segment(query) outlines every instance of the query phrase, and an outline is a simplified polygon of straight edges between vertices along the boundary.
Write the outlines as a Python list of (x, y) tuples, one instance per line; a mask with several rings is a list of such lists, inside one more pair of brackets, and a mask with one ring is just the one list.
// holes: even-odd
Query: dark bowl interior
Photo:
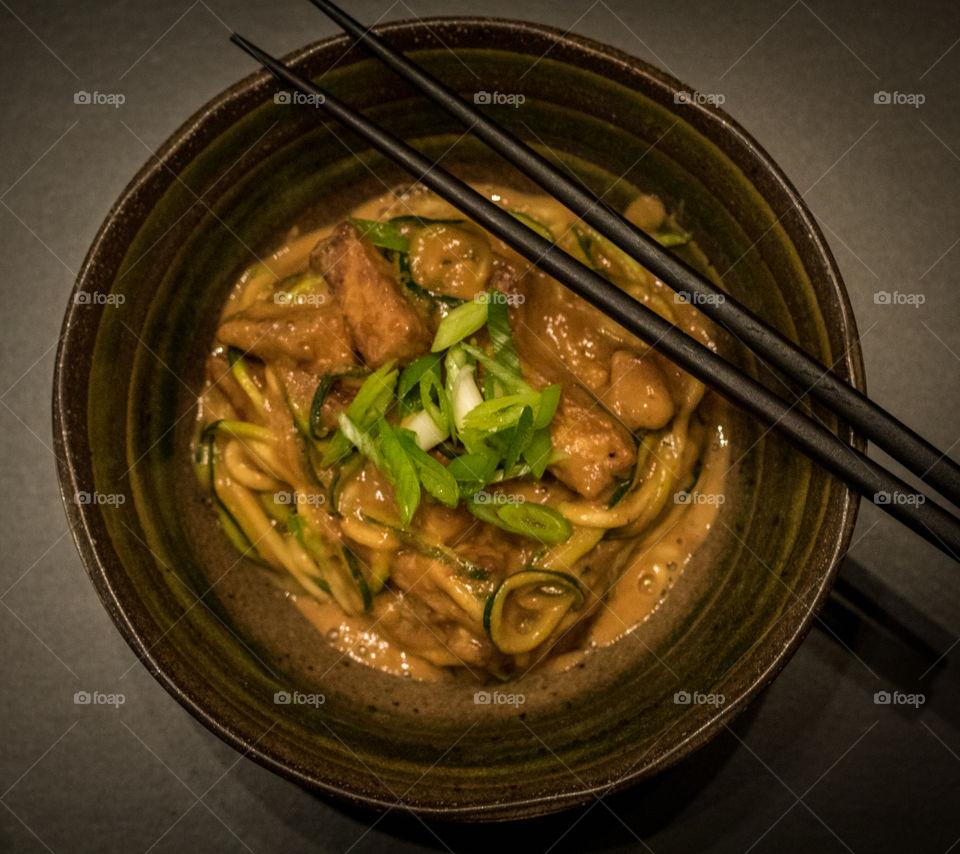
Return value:
[[(636, 633), (563, 675), (526, 677), (508, 688), (526, 697), (522, 708), (475, 705), (476, 684), (424, 685), (343, 662), (254, 567), (232, 560), (191, 482), (188, 448), (205, 353), (225, 293), (243, 268), (278, 245), (290, 225), (327, 222), (360, 201), (410, 179), (335, 123), (319, 121), (311, 108), (274, 103), (274, 82), (258, 73), (223, 93), (177, 131), (128, 187), (95, 239), (68, 308), (57, 364), (54, 412), (63, 496), (88, 572), (122, 634), (161, 683), (215, 733), (266, 766), (316, 790), (380, 808), (402, 801), (418, 813), (473, 820), (503, 819), (560, 810), (654, 773), (693, 751), (731, 720), (778, 672), (803, 636), (827, 591), (852, 529), (857, 501), (848, 490), (749, 418), (733, 415), (735, 460), (728, 500), (706, 544), (656, 614)], [(600, 44), (535, 25), (487, 19), (439, 19), (382, 26), (377, 30), (469, 99), (480, 90), (524, 93), (523, 106), (490, 106), (489, 113), (536, 148), (565, 164), (616, 207), (639, 189), (654, 191), (676, 208), (727, 289), (847, 380), (863, 387), (862, 365), (850, 308), (831, 255), (802, 200), (765, 153), (721, 111), (674, 100), (682, 85), (655, 68)], [(288, 61), (332, 91), (458, 174), (523, 183), (444, 114), (339, 37), (299, 50)], [(275, 704), (276, 691), (323, 692), (326, 702), (318, 707)], [(676, 704), (673, 694), (681, 690), (725, 695), (723, 706)], [(727, 342), (728, 352), (775, 389), (782, 383)], [(124, 495), (123, 503), (81, 503), (77, 494)]]

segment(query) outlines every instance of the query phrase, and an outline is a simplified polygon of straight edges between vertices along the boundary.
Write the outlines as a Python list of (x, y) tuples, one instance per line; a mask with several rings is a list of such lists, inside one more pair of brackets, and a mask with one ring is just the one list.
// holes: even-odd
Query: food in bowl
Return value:
[[(701, 384), (419, 184), (364, 203), (342, 221), (302, 235), (295, 230), (269, 260), (246, 269), (226, 300), (208, 361), (193, 447), (198, 474), (225, 534), (242, 554), (273, 574), (319, 631), (344, 654), (385, 672), (431, 681), (460, 668), (505, 680), (539, 668), (564, 669), (636, 628), (655, 608), (708, 532), (722, 497), (728, 446), (724, 404)], [(484, 195), (710, 347), (716, 345), (707, 319), (639, 265), (551, 198), (488, 183), (476, 186)], [(640, 194), (624, 213), (666, 246), (691, 241), (656, 196)]]

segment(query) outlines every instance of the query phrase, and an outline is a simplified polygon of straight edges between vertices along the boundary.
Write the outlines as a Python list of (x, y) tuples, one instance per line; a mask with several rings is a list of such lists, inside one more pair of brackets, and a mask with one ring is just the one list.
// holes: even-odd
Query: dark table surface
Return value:
[[(50, 425), (51, 374), (60, 321), (76, 271), (109, 206), (153, 149), (199, 106), (253, 67), (225, 40), (229, 29), (239, 29), (280, 53), (334, 33), (334, 27), (302, 0), (69, 3), (0, 0), (2, 147), (0, 166), (2, 322), (0, 384), (3, 506), (0, 617), (3, 735), (0, 756), (0, 850), (22, 852), (303, 851), (550, 850), (947, 852), (960, 849), (960, 578), (955, 565), (869, 505), (863, 507), (843, 576), (845, 584), (785, 671), (756, 704), (704, 750), (658, 778), (589, 808), (505, 828), (423, 824), (396, 810), (379, 819), (314, 797), (242, 758), (193, 720), (140, 666), (102, 608), (76, 554), (58, 497)], [(871, 394), (939, 445), (960, 457), (960, 323), (955, 266), (960, 260), (960, 5), (946, 2), (693, 2), (686, 0), (548, 2), (371, 0), (347, 4), (365, 22), (441, 14), (485, 14), (527, 18), (600, 39), (663, 67), (701, 92), (723, 94), (726, 109), (764, 145), (803, 193), (838, 258), (859, 323)], [(123, 693), (120, 709), (74, 704), (81, 689)], [(873, 695), (883, 690), (924, 694), (921, 707), (877, 705)], [(74, 104), (75, 91), (123, 93), (120, 108)], [(923, 95), (923, 104), (875, 104), (875, 91)], [(876, 302), (880, 291), (924, 297), (900, 304)]]

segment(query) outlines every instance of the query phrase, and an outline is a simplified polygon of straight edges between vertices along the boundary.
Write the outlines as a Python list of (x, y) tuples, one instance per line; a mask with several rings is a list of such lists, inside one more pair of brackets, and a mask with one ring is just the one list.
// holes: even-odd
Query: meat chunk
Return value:
[(359, 352), (369, 366), (375, 369), (391, 359), (407, 362), (429, 349), (431, 336), (424, 321), (406, 298), (400, 286), (395, 280), (391, 266), (373, 247), (361, 239), (358, 230), (350, 223), (340, 223), (329, 237), (319, 242), (311, 254), (311, 268), (324, 277), (342, 310), (346, 325)]
[(270, 301), (258, 301), (242, 311), (229, 317), (218, 330), (217, 337), (223, 343), (250, 353), (267, 362), (294, 363), (315, 374), (320, 374), (336, 368), (355, 364), (351, 341), (340, 312), (335, 306), (323, 305), (318, 307), (281, 304)]
[(564, 484), (590, 500), (598, 497), (613, 486), (615, 477), (626, 474), (636, 461), (636, 444), (628, 429), (599, 403), (594, 395), (609, 386), (609, 340), (583, 314), (579, 298), (563, 296), (541, 273), (532, 273), (523, 279), (526, 299), (513, 314), (511, 321), (525, 379), (538, 390), (551, 383), (562, 383), (563, 391), (559, 406), (550, 427), (553, 447), (567, 454), (567, 458), (549, 467), (550, 472)]
[(588, 499), (596, 498), (613, 486), (614, 478), (625, 475), (636, 462), (635, 444), (629, 433), (607, 413), (594, 403), (575, 399), (565, 390), (550, 427), (551, 437), (554, 448), (567, 454), (567, 458), (550, 466), (550, 471), (562, 482)]
[(633, 352), (621, 350), (614, 353), (610, 365), (610, 386), (599, 397), (606, 407), (615, 413), (628, 429), (635, 430), (639, 428), (650, 430), (663, 428), (672, 418), (675, 410), (667, 380), (652, 358), (641, 357)]

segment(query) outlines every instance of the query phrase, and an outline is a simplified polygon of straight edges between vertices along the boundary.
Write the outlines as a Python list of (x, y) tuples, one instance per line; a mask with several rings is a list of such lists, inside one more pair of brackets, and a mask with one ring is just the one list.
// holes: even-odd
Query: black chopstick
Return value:
[[(418, 180), (501, 239), (542, 270), (548, 273), (701, 381), (780, 431), (803, 452), (955, 560), (960, 560), (960, 521), (935, 503), (916, 493), (910, 486), (806, 416), (734, 366), (529, 228), (436, 164), (330, 94), (299, 75), (236, 33), (230, 38), (280, 80), (321, 102), (325, 111), (416, 176)], [(894, 500), (884, 502), (880, 495), (894, 496)]]
[(960, 506), (960, 466), (914, 431), (829, 370), (742, 305), (662, 247), (650, 237), (495, 122), (440, 81), (393, 48), (329, 0), (309, 0), (394, 71), (401, 75), (566, 207), (646, 267), (672, 289), (689, 295), (697, 307), (740, 339), (749, 348), (799, 384), (843, 420), (956, 505)]

